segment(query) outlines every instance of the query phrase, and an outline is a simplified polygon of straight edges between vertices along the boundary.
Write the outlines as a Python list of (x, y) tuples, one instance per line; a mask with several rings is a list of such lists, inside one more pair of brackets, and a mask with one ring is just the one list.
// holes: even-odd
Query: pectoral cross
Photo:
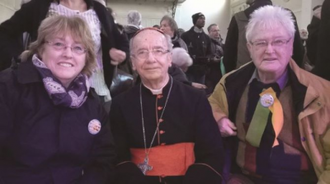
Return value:
[(148, 165), (149, 160), (148, 157), (149, 156), (146, 156), (143, 163), (138, 164), (138, 166), (145, 176), (147, 172), (152, 170), (154, 168), (152, 166)]

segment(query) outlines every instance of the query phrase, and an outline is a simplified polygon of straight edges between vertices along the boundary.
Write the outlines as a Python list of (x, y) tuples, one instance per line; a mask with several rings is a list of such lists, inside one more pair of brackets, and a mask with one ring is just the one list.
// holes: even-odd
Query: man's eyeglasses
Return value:
[(266, 48), (269, 44), (273, 46), (274, 47), (280, 47), (286, 45), (291, 39), (291, 38), (289, 39), (277, 39), (271, 42), (270, 43), (264, 40), (254, 41), (256, 42), (251, 42), (249, 43), (257, 48)]
[(70, 46), (68, 46), (63, 43), (58, 41), (54, 42), (49, 41), (45, 41), (45, 43), (46, 43), (53, 47), (55, 50), (62, 51), (69, 47), (73, 53), (80, 55), (86, 52), (87, 51), (82, 45), (78, 44), (74, 44)]
[(154, 57), (161, 57), (167, 53), (171, 51), (167, 50), (165, 50), (161, 48), (157, 48), (157, 49), (148, 50), (146, 49), (140, 50), (135, 53), (137, 54), (132, 54), (132, 56), (137, 58), (141, 60), (146, 60), (151, 52)]

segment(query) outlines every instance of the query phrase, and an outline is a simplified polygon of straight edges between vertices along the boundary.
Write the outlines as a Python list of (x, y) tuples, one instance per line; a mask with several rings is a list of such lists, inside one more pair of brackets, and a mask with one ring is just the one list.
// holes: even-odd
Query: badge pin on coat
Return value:
[(94, 119), (90, 121), (88, 125), (88, 129), (89, 133), (92, 133), (90, 134), (95, 135), (100, 132), (101, 128), (101, 124), (99, 120), (95, 119)]

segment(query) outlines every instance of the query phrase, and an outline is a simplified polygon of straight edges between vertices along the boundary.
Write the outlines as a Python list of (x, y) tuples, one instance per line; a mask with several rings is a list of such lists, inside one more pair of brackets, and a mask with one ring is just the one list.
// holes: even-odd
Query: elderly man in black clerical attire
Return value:
[(110, 115), (110, 119), (118, 154), (116, 170), (116, 184), (128, 183), (141, 184), (158, 184), (162, 183), (179, 184), (218, 184), (222, 182), (223, 150), (221, 136), (212, 114), (211, 108), (203, 92), (173, 79), (168, 73), (168, 69), (172, 64), (171, 52), (172, 48), (170, 37), (157, 29), (147, 28), (139, 31), (132, 39), (130, 43), (130, 50), (133, 67), (138, 73), (141, 79), (141, 83), (124, 93), (113, 99)]

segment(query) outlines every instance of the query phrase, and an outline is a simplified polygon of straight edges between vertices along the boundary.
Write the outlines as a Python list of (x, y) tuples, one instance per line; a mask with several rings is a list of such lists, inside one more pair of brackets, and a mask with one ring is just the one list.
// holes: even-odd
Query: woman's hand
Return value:
[(114, 65), (118, 65), (124, 61), (126, 57), (126, 53), (122, 51), (115, 48), (111, 48), (109, 52), (109, 53), (111, 60), (111, 64)]

